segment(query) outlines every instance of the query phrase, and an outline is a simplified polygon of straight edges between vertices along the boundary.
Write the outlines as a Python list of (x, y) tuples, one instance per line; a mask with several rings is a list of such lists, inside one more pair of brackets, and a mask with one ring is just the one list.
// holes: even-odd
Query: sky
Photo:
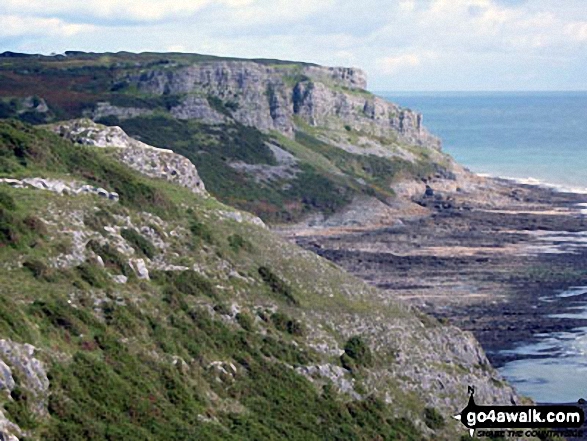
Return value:
[(132, 51), (189, 52), (250, 58), (274, 58), (312, 62), (324, 65), (359, 67), (367, 72), (370, 91), (400, 91), (587, 90), (587, 2), (582, 0), (125, 0), (3, 0), (0, 4), (0, 52), (9, 51), (50, 54), (73, 50), (100, 52)]

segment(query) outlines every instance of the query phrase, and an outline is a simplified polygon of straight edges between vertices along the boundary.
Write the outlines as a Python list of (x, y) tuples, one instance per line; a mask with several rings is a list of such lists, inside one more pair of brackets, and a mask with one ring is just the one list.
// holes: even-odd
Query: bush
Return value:
[(106, 287), (108, 283), (107, 277), (102, 269), (91, 263), (86, 262), (76, 267), (76, 270), (81, 279), (93, 287), (102, 289)]
[[(8, 193), (0, 190), (0, 249), (4, 246), (9, 246), (16, 248), (24, 244), (32, 245), (34, 243), (33, 239), (44, 236), (47, 232), (45, 224), (38, 217), (32, 216), (25, 216), (19, 211), (19, 207), (14, 198)], [(1, 150), (2, 146), (0, 143), (0, 160), (2, 155)]]
[(88, 227), (97, 232), (102, 233), (105, 226), (111, 225), (115, 224), (116, 221), (114, 217), (108, 210), (101, 209), (96, 212), (92, 213), (86, 213), (84, 216), (84, 225)]
[(244, 239), (241, 235), (237, 234), (233, 234), (228, 237), (228, 242), (230, 247), (234, 252), (238, 252), (242, 249), (249, 251), (252, 249), (252, 244), (248, 240)]
[(10, 194), (0, 191), (0, 206), (1, 206), (10, 211), (14, 211), (16, 208), (16, 204), (14, 199)]
[(430, 429), (434, 430), (438, 430), (443, 428), (446, 424), (443, 416), (434, 408), (430, 407), (426, 407), (424, 413), (424, 419), (425, 423)]
[(254, 323), (253, 319), (249, 314), (245, 313), (238, 313), (235, 318), (239, 324), (244, 330), (248, 331), (252, 331), (254, 328)]
[(215, 242), (213, 238), (212, 233), (208, 226), (196, 219), (193, 219), (190, 223), (190, 230), (192, 234), (199, 242), (200, 239), (211, 244)]
[(217, 298), (218, 296), (211, 282), (193, 270), (186, 270), (181, 272), (171, 271), (151, 271), (151, 279), (163, 285), (166, 285), (175, 289), (184, 295), (193, 296), (205, 295), (211, 298)]
[(285, 314), (280, 312), (276, 312), (271, 315), (271, 321), (277, 329), (283, 332), (286, 332), (292, 335), (300, 336), (304, 334), (304, 329), (302, 324), (298, 321), (289, 317)]
[(39, 260), (30, 260), (32, 261), (27, 261), (23, 263), (23, 267), (29, 270), (35, 278), (40, 279), (47, 279), (51, 273), (51, 269), (43, 262)]
[(34, 413), (29, 409), (28, 402), (28, 394), (24, 389), (17, 385), (10, 393), (12, 400), (7, 402), (4, 406), (13, 421), (24, 429), (32, 429), (36, 428), (38, 424)]
[(90, 240), (86, 246), (86, 247), (90, 249), (97, 255), (101, 257), (106, 268), (116, 269), (129, 278), (134, 275), (134, 272), (128, 263), (126, 258), (121, 254), (109, 243), (102, 245), (96, 240)]
[[(346, 343), (344, 347), (344, 352), (343, 357), (346, 355), (345, 359), (348, 364), (349, 362), (346, 357), (350, 358), (354, 364), (360, 367), (366, 367), (371, 366), (372, 362), (372, 356), (371, 351), (367, 344), (364, 342), (360, 336), (352, 336)], [(343, 361), (341, 356), (341, 362)]]
[(287, 302), (296, 305), (300, 304), (299, 303), (293, 294), (291, 288), (268, 268), (264, 266), (258, 268), (258, 272), (262, 279), (270, 288), (272, 292), (284, 297)]
[(127, 241), (128, 241), (135, 250), (150, 259), (152, 259), (157, 253), (157, 249), (150, 240), (146, 238), (134, 229), (126, 228), (121, 231), (121, 236)]

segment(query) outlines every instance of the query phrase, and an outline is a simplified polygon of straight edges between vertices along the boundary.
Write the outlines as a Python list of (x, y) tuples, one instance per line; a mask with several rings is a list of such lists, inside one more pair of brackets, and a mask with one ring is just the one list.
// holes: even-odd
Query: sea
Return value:
[[(460, 163), (475, 173), (512, 179), (525, 183), (550, 186), (566, 191), (587, 193), (587, 92), (375, 92), (381, 97), (423, 114), (423, 121), (428, 130), (442, 139), (443, 149)], [(521, 343), (513, 351), (520, 355), (529, 357), (507, 363), (499, 370), (522, 394), (544, 403), (569, 403), (587, 397), (587, 326), (573, 331), (540, 335), (540, 341), (530, 344)], [(587, 324), (587, 287), (570, 287), (565, 291), (556, 294), (558, 298), (582, 296), (586, 302), (569, 313), (573, 318), (585, 318)]]
[(428, 130), (442, 139), (444, 150), (472, 171), (481, 174), (510, 178), (529, 183), (553, 185), (569, 190), (587, 192), (587, 91), (581, 92), (376, 92), (377, 95), (423, 114), (423, 121)]

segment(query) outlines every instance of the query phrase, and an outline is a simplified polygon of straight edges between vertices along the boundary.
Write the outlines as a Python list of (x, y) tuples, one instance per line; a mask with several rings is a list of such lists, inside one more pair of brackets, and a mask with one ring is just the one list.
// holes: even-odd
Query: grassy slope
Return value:
[[(357, 196), (366, 195), (384, 200), (394, 196), (389, 184), (403, 177), (424, 178), (437, 171), (424, 152), (414, 152), (420, 160), (413, 163), (399, 159), (389, 159), (368, 155), (352, 154), (318, 140), (314, 129), (298, 123), (299, 131), (293, 141), (276, 134), (263, 134), (254, 128), (245, 127), (235, 122), (227, 125), (209, 126), (192, 121), (170, 119), (168, 111), (185, 97), (176, 95), (140, 96), (119, 80), (127, 74), (162, 68), (170, 69), (204, 61), (221, 61), (226, 59), (194, 54), (148, 54), (81, 54), (64, 57), (0, 58), (0, 118), (13, 117), (35, 124), (57, 119), (68, 119), (81, 116), (84, 109), (91, 109), (97, 102), (107, 101), (117, 106), (149, 109), (155, 111), (155, 115), (121, 120), (111, 116), (99, 122), (122, 126), (129, 134), (155, 146), (170, 148), (187, 157), (196, 165), (209, 191), (221, 201), (257, 214), (266, 221), (274, 223), (298, 221), (307, 214), (319, 212), (327, 215), (340, 210)], [(269, 141), (292, 153), (300, 160), (298, 173), (293, 180), (256, 181), (255, 176), (228, 166), (230, 161), (243, 161), (249, 164), (275, 165), (275, 158), (265, 143)], [(284, 73), (284, 82), (292, 86), (301, 79), (300, 67), (303, 63), (281, 62), (274, 60), (252, 60), (260, 63), (285, 68), (290, 74)], [(45, 115), (22, 107), (16, 97), (43, 96), (51, 110)], [(215, 97), (208, 97), (211, 104), (230, 118), (232, 108)], [(348, 93), (370, 94), (365, 91), (345, 89), (332, 83), (333, 89)], [(377, 141), (409, 150), (414, 150), (391, 139)], [(352, 140), (361, 134), (353, 131), (343, 134)]]
[[(47, 418), (31, 413), (32, 393), (20, 378), (19, 392), (10, 399), (3, 395), (4, 414), (28, 431), (33, 439), (294, 439), (423, 439), (422, 432), (397, 414), (419, 415), (421, 402), (399, 390), (392, 393), (393, 407), (374, 395), (363, 401), (352, 401), (327, 384), (317, 388), (290, 367), (340, 361), (315, 351), (309, 343), (319, 332), (305, 317), (320, 314), (364, 314), (372, 308), (364, 296), (372, 290), (321, 259), (287, 244), (261, 228), (227, 219), (221, 212), (231, 210), (212, 199), (201, 199), (181, 188), (141, 177), (110, 160), (107, 152), (72, 145), (53, 135), (21, 124), (0, 122), (0, 176), (58, 176), (93, 182), (120, 193), (120, 204), (91, 196), (59, 196), (45, 191), (0, 187), (0, 331), (3, 338), (34, 344), (48, 369), (51, 383)], [(149, 240), (126, 234), (138, 255), (158, 253), (168, 263), (201, 269), (176, 272), (151, 271), (151, 281), (138, 280), (126, 266), (126, 258), (115, 249), (97, 245), (95, 240), (89, 245), (105, 261), (105, 269), (92, 259), (69, 268), (58, 269), (49, 265), (57, 256), (72, 252), (70, 230), (77, 229), (93, 237), (107, 236), (102, 227), (126, 224), (128, 218), (136, 226), (151, 226), (167, 241), (166, 249), (148, 246)], [(418, 320), (402, 308), (378, 308), (392, 319)], [(236, 374), (220, 373), (210, 365), (214, 360), (235, 365)], [(114, 274), (129, 274), (129, 283), (117, 286), (109, 277)], [(235, 318), (228, 315), (232, 304), (238, 304), (242, 311)], [(384, 355), (374, 353), (374, 366), (386, 362)], [(354, 374), (360, 386), (363, 370), (356, 366)], [(345, 338), (332, 329), (332, 334), (342, 347)], [(434, 439), (443, 438), (441, 428)]]

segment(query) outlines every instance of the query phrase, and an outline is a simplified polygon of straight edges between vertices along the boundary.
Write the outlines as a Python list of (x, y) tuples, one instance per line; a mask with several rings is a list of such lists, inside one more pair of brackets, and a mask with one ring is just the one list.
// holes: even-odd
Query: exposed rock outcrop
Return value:
[[(47, 416), (47, 402), (49, 393), (49, 381), (44, 364), (35, 355), (36, 348), (29, 344), (22, 344), (3, 338), (0, 342), (0, 392), (10, 396), (11, 392), (18, 388), (25, 390), (28, 396), (27, 405), (30, 411), (37, 416), (42, 417)], [(0, 439), (4, 440), (17, 441), (25, 432), (16, 424), (7, 419), (0, 409)]]
[(0, 178), (0, 183), (5, 183), (15, 188), (21, 188), (30, 187), (50, 191), (61, 194), (71, 194), (75, 195), (84, 194), (93, 194), (112, 200), (117, 201), (119, 197), (118, 193), (108, 191), (103, 188), (85, 184), (81, 184), (74, 181), (66, 182), (62, 180), (42, 178), (26, 178), (21, 180), (9, 178)]
[[(226, 118), (209, 103), (206, 97), (215, 97), (217, 105), (226, 106), (222, 111), (241, 123), (265, 131), (276, 130), (291, 137), (296, 129), (295, 115), (310, 125), (341, 129), (347, 126), (378, 136), (397, 137), (404, 142), (436, 148), (440, 148), (440, 141), (428, 133), (422, 124), (421, 114), (400, 107), (375, 96), (364, 90), (366, 86), (366, 75), (360, 69), (344, 68), (330, 68), (310, 65), (272, 66), (246, 61), (222, 61), (196, 64), (182, 68), (153, 70), (129, 76), (126, 80), (142, 93), (158, 95), (187, 95), (181, 104), (170, 111), (177, 118), (202, 120), (208, 123), (219, 123)], [(118, 110), (111, 115), (121, 115)]]
[(95, 123), (88, 119), (80, 119), (53, 124), (47, 127), (52, 131), (67, 139), (80, 144), (104, 148), (109, 147), (117, 148), (115, 155), (122, 162), (131, 168), (150, 177), (161, 178), (188, 188), (197, 194), (206, 195), (207, 193), (195, 167), (188, 159), (169, 150), (153, 147), (129, 137), (120, 127), (109, 127)]

